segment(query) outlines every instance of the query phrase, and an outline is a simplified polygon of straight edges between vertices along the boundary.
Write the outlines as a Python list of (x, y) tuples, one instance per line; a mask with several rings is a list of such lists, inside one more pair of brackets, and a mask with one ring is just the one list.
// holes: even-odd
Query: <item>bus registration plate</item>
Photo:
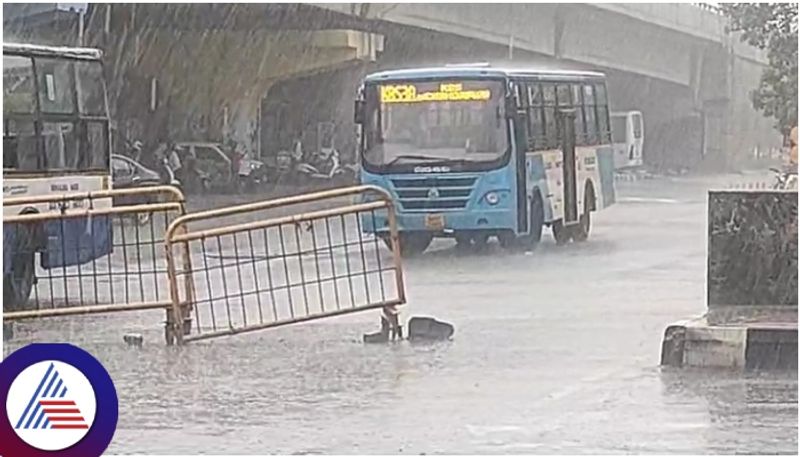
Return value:
[(444, 230), (445, 226), (445, 220), (443, 214), (427, 214), (425, 220), (425, 225), (428, 230), (439, 231)]

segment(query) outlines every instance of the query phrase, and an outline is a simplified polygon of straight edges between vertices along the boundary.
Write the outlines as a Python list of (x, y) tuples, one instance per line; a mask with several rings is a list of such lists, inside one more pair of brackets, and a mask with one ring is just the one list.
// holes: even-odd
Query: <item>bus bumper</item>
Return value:
[[(417, 232), (422, 231), (433, 232), (435, 236), (452, 236), (455, 232), (466, 231), (488, 231), (495, 232), (503, 230), (514, 230), (516, 226), (516, 219), (513, 209), (497, 209), (495, 210), (464, 211), (422, 212), (398, 212), (396, 218), (399, 232), (413, 231)], [(390, 231), (387, 214), (377, 212), (373, 215), (362, 215), (362, 223), (363, 231), (367, 233), (382, 233)]]

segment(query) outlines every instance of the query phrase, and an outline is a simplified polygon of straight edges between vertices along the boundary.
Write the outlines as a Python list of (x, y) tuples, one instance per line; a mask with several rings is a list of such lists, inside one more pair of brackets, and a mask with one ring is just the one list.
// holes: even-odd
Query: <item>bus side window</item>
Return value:
[(528, 118), (529, 126), (528, 133), (529, 137), (528, 140), (529, 148), (533, 150), (540, 150), (546, 148), (547, 144), (545, 134), (545, 130), (543, 110), (543, 99), (541, 85), (537, 83), (529, 83), (527, 86)]
[(598, 143), (597, 132), (598, 130), (596, 120), (596, 108), (594, 92), (592, 85), (583, 85), (583, 99), (584, 103), (583, 108), (586, 132), (586, 143), (590, 145), (594, 145)]
[(550, 83), (542, 83), (541, 87), (544, 106), (543, 110), (544, 120), (545, 143), (547, 148), (557, 148), (559, 141), (559, 135), (558, 126), (556, 118), (556, 89), (554, 84)]
[(606, 142), (612, 142), (612, 132), (609, 118), (608, 105), (605, 84), (599, 83), (595, 85), (595, 101), (597, 106), (598, 126), (598, 131), (601, 143)]
[(571, 87), (572, 100), (575, 111), (574, 123), (575, 129), (575, 142), (576, 146), (582, 146), (588, 144), (585, 126), (585, 121), (583, 109), (583, 104), (584, 104), (581, 91), (581, 86), (578, 84), (573, 84)]

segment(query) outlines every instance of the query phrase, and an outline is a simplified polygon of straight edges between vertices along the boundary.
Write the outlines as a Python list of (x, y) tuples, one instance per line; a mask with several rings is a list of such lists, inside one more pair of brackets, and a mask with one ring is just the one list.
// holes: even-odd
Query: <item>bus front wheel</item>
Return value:
[(483, 231), (476, 231), (472, 233), (457, 233), (455, 237), (457, 250), (465, 252), (472, 251), (480, 252), (485, 250), (488, 246), (489, 234)]
[(537, 191), (533, 196), (531, 203), (530, 210), (529, 233), (525, 235), (515, 236), (513, 231), (507, 231), (500, 234), (498, 238), (502, 246), (508, 249), (519, 248), (527, 250), (534, 250), (538, 245), (541, 239), (544, 223), (544, 208), (542, 198)]
[(409, 257), (418, 255), (425, 251), (432, 241), (433, 237), (432, 233), (422, 232), (418, 233), (399, 233), (400, 252), (403, 257)]

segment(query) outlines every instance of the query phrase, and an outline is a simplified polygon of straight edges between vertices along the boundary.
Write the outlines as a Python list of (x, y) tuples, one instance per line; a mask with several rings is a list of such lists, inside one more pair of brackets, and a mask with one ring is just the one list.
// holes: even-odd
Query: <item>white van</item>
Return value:
[(611, 112), (612, 130), (612, 136), (614, 152), (614, 157), (615, 169), (621, 169), (643, 166), (643, 152), (644, 132), (643, 117), (641, 111), (628, 111), (626, 112)]

